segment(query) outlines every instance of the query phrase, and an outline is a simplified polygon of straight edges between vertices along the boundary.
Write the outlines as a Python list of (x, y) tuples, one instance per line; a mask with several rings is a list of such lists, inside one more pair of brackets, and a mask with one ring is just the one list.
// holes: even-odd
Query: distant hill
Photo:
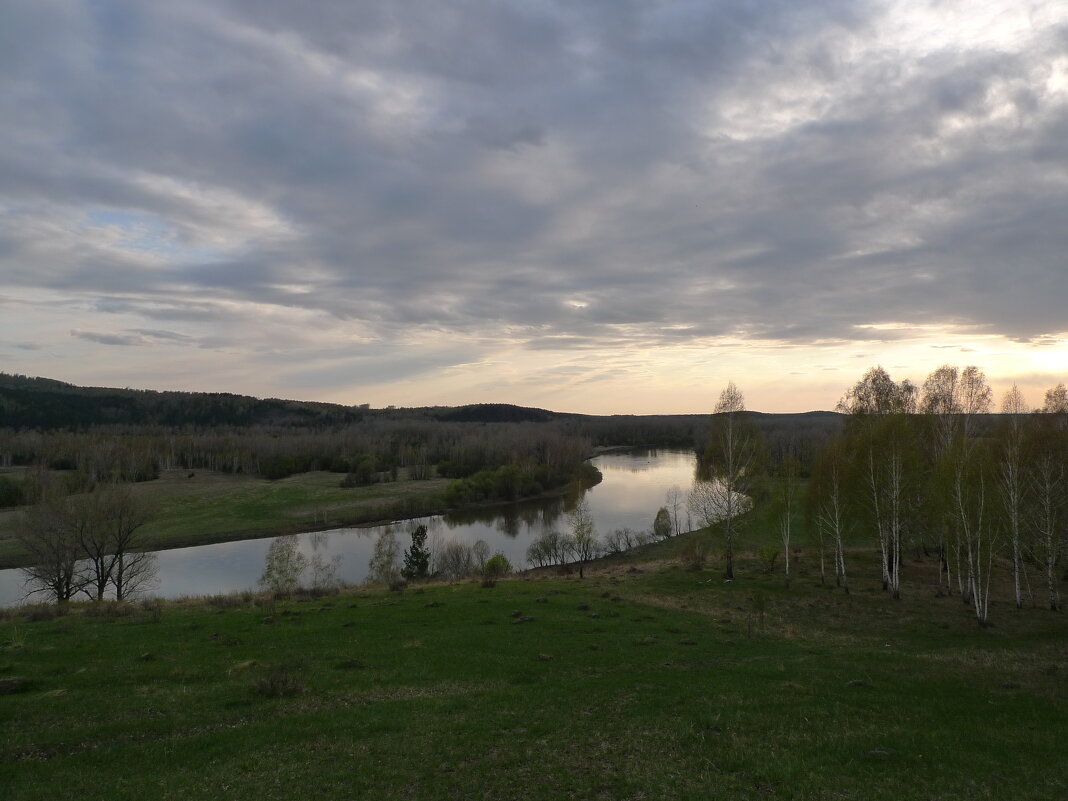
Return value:
[(487, 423), (508, 422), (549, 422), (554, 420), (579, 418), (585, 415), (553, 412), (544, 409), (506, 404), (488, 403), (454, 407), (444, 407), (433, 416), (438, 420), (456, 422), (483, 422)]
[[(326, 428), (348, 425), (370, 419), (415, 419), (457, 423), (561, 423), (582, 428), (598, 443), (617, 444), (677, 443), (688, 447), (701, 440), (709, 415), (584, 415), (502, 403), (488, 403), (451, 407), (380, 409), (338, 404), (256, 397), (225, 393), (136, 390), (127, 388), (83, 387), (52, 379), (0, 373), (0, 428), (46, 430), (84, 430), (103, 426), (164, 427), (169, 428), (248, 427)], [(843, 418), (839, 413), (818, 411), (799, 414), (751, 413), (758, 426), (767, 433), (795, 432), (824, 437), (840, 431)]]
[(263, 399), (226, 393), (168, 392), (97, 387), (81, 387), (50, 379), (0, 373), (0, 427), (48, 430), (60, 429), (81, 430), (98, 426), (233, 427), (269, 426), (315, 427), (342, 425), (360, 421), (367, 410), (342, 405), (275, 399)]

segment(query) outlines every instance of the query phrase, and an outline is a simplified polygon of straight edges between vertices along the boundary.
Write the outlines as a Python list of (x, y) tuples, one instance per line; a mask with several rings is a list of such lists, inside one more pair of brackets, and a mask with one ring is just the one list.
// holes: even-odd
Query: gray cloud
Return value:
[[(71, 332), (80, 339), (111, 345), (252, 343), (255, 313), (234, 308), (247, 303), (367, 326), (414, 368), (397, 372), (384, 362), (364, 365), (378, 379), (446, 365), (399, 348), (417, 331), (523, 343), (531, 350), (677, 345), (724, 335), (798, 342), (901, 338), (902, 331), (871, 332), (870, 323), (957, 324), (1031, 341), (1065, 328), (1068, 176), (1068, 17), (1055, 3), (1031, 3), (1032, 28), (1013, 38), (938, 39), (920, 52), (894, 33), (902, 7), (851, 0), (653, 4), (638, 2), (546, 3), (329, 2), (309, 9), (281, 0), (254, 5), (202, 1), (174, 5), (21, 3), (6, 11), (0, 49), (0, 290), (7, 296), (49, 291), (128, 321), (115, 333), (104, 323)], [(292, 380), (321, 381), (329, 366)]]

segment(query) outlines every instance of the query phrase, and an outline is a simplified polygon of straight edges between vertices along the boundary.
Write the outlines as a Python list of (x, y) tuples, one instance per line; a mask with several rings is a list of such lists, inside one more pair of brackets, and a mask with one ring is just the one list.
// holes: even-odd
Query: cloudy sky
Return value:
[(918, 381), (941, 363), (980, 364), (999, 391), (1018, 380), (1034, 405), (1045, 387), (1068, 378), (1068, 5), (1062, 0), (699, 0), (424, 1), (370, 0), (325, 2), (188, 0), (176, 3), (0, 0), (0, 369), (85, 384), (219, 391), (354, 403), (413, 405), (500, 401), (587, 412), (703, 412), (732, 378), (753, 408), (778, 412), (830, 407), (871, 364)]

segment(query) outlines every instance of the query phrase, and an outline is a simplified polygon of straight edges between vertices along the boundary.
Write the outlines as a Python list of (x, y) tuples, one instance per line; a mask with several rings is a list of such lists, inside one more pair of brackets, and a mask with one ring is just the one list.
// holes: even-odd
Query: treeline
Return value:
[(494, 470), (507, 464), (540, 464), (553, 475), (575, 468), (593, 449), (589, 439), (564, 429), (560, 424), (472, 424), (382, 420), (324, 430), (275, 428), (182, 430), (148, 429), (102, 429), (89, 432), (0, 431), (0, 467), (43, 465), (53, 470), (73, 470), (85, 473), (92, 481), (134, 482), (155, 479), (163, 469), (208, 470), (255, 475), (275, 479), (316, 469), (354, 475), (359, 483), (395, 479), (398, 468), (405, 468), (413, 478), (429, 478), (433, 470), (444, 477), (463, 478), (483, 470)]
[[(0, 374), (0, 468), (37, 465), (84, 473), (90, 482), (135, 482), (155, 479), (163, 469), (212, 470), (276, 479), (317, 469), (344, 474), (349, 487), (396, 479), (402, 468), (410, 478), (427, 478), (434, 474), (461, 480), (512, 465), (522, 468), (520, 481), (549, 488), (598, 445), (673, 446), (705, 452), (706, 417), (697, 415), (600, 417), (559, 413), (507, 404), (480, 404), (456, 408), (380, 409), (252, 398), (226, 394), (163, 392), (79, 387), (48, 379)], [(788, 442), (801, 456), (803, 472), (808, 472), (812, 454), (841, 429), (842, 415), (823, 412), (800, 415), (751, 414), (772, 454), (782, 453)], [(507, 472), (492, 480), (486, 474), (456, 493), (507, 498), (516, 482)], [(0, 481), (0, 505), (16, 505), (26, 494), (9, 476)]]
[(513, 501), (522, 498), (533, 497), (571, 483), (587, 488), (601, 481), (601, 473), (587, 461), (576, 462), (569, 470), (566, 462), (557, 464), (555, 468), (543, 463), (528, 460), (520, 464), (508, 464), (493, 470), (480, 470), (467, 477), (451, 482), (446, 491), (445, 498), (447, 504), (452, 507), (462, 507), (480, 503)]
[(360, 421), (366, 413), (364, 409), (331, 404), (274, 399), (262, 399), (225, 393), (170, 392), (109, 388), (79, 387), (50, 379), (0, 373), (0, 427), (16, 429), (58, 430), (80, 431), (101, 426), (215, 427), (285, 426), (294, 427), (336, 426)]
[(895, 381), (880, 367), (871, 368), (846, 394), (838, 406), (848, 417), (844, 432), (830, 443), (815, 462), (808, 500), (809, 513), (821, 542), (830, 543), (834, 551), (834, 570), (839, 584), (847, 583), (841, 543), (853, 532), (870, 532), (877, 547), (884, 589), (893, 597), (899, 597), (906, 552), (938, 557), (940, 594), (956, 594), (973, 609), (980, 624), (988, 623), (991, 586), (1000, 570), (1009, 571), (1016, 607), (1041, 604), (1053, 610), (1061, 607), (1058, 588), (1068, 544), (1066, 493), (1068, 486), (1068, 396), (1063, 386), (1051, 388), (1041, 409), (1030, 410), (1014, 386), (995, 409), (995, 398), (980, 368), (945, 365), (931, 373), (922, 385)]

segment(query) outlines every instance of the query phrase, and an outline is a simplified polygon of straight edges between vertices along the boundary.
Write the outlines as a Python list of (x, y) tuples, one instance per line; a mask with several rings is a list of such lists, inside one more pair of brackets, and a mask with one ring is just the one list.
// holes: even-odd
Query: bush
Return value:
[(135, 610), (135, 605), (122, 601), (94, 601), (85, 608), (84, 614), (88, 617), (98, 617), (106, 619), (115, 619), (130, 616)]
[(759, 561), (761, 569), (764, 574), (770, 574), (774, 571), (776, 562), (780, 554), (780, 550), (775, 546), (771, 545), (767, 545), (760, 548), (757, 553), (757, 557)]
[(669, 510), (665, 507), (661, 507), (656, 514), (653, 525), (653, 535), (658, 539), (665, 539), (671, 536), (673, 532), (673, 522)]
[(688, 569), (696, 571), (701, 570), (704, 566), (709, 556), (710, 549), (707, 543), (698, 539), (691, 539), (684, 546), (681, 552), (681, 558), (683, 563)]
[(37, 622), (48, 621), (67, 614), (68, 610), (67, 604), (34, 604), (22, 608), (21, 613), (28, 622)]
[(435, 555), (435, 573), (448, 580), (459, 580), (466, 579), (474, 573), (476, 563), (473, 545), (449, 540)]
[(485, 563), (482, 572), (482, 587), (494, 587), (499, 578), (512, 573), (512, 567), (509, 561), (503, 554), (498, 552)]

